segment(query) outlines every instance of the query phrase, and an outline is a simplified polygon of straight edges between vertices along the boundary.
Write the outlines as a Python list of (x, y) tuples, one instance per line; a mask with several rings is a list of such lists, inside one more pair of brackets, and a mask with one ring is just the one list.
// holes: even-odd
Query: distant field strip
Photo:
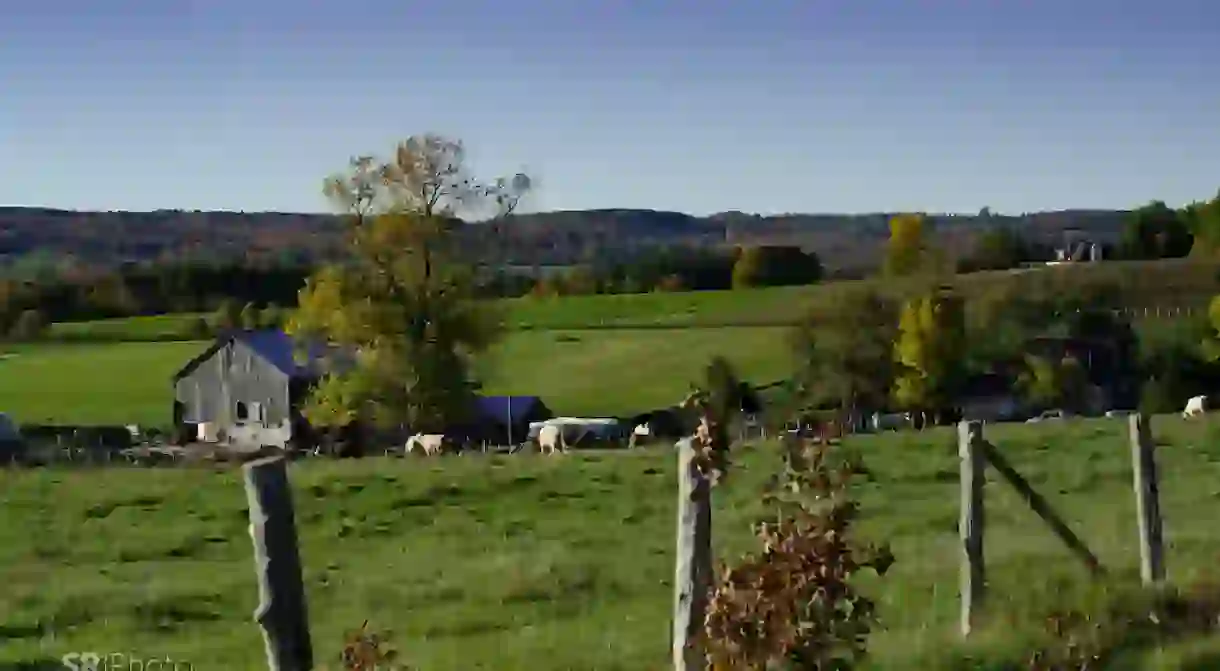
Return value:
[[(679, 402), (713, 355), (726, 355), (747, 379), (766, 383), (786, 376), (791, 368), (786, 328), (708, 328), (666, 331), (638, 329), (587, 331), (528, 331), (512, 333), (480, 363), (488, 393), (539, 395), (556, 411), (566, 414), (599, 416), (631, 414)], [(9, 348), (9, 357), (0, 359), (0, 412), (10, 412), (20, 423), (93, 423), (166, 425), (172, 418), (171, 375), (208, 345), (205, 341), (175, 342), (114, 342), (26, 345)]]

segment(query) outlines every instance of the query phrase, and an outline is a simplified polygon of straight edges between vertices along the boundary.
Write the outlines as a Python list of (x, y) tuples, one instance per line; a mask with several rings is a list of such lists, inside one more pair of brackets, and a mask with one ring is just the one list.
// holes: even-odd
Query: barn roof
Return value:
[(484, 417), (499, 420), (507, 419), (511, 415), (517, 417), (523, 417), (543, 404), (540, 398), (536, 396), (477, 396), (476, 401), (476, 408), (479, 414)]
[(231, 341), (240, 341), (263, 359), (286, 375), (293, 378), (308, 378), (321, 376), (327, 364), (326, 357), (335, 353), (333, 348), (319, 342), (306, 343), (304, 353), (298, 353), (296, 340), (280, 329), (261, 329), (259, 330), (235, 330), (224, 333), (217, 337), (213, 344), (198, 356), (189, 361), (184, 367), (175, 374), (174, 379), (180, 379), (188, 375)]

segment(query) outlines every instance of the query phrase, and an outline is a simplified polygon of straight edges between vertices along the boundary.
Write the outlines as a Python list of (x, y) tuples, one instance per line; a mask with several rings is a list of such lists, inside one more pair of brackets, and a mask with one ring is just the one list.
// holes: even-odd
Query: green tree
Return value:
[(1026, 368), (1022, 373), (1018, 381), (1018, 386), (1027, 401), (1036, 407), (1043, 408), (1062, 408), (1074, 411), (1082, 411), (1087, 404), (1088, 382), (1087, 372), (1078, 359), (1068, 356), (1058, 361), (1046, 357), (1030, 356), (1026, 358)]
[(740, 248), (732, 269), (732, 289), (741, 289), (759, 286), (759, 280), (764, 270), (762, 266), (764, 262), (763, 255), (760, 248), (756, 246)]
[(1119, 247), (1120, 253), (1126, 259), (1151, 259), (1184, 257), (1190, 253), (1193, 242), (1193, 236), (1188, 224), (1187, 217), (1171, 208), (1161, 201), (1154, 201), (1132, 211), (1128, 216), (1123, 231)]
[(473, 301), (473, 270), (458, 259), (455, 233), (462, 224), (456, 215), (490, 204), (498, 217), (511, 213), (530, 186), (529, 178), (521, 174), (484, 185), (467, 173), (462, 143), (434, 135), (415, 136), (399, 144), (390, 160), (382, 161), (368, 156), (353, 158), (348, 170), (327, 180), (325, 193), (350, 216), (350, 255), (344, 262), (322, 266), (307, 282), (287, 330), (302, 337), (323, 339), (356, 355), (352, 370), (334, 369), (315, 387), (304, 411), (307, 418), (320, 425), (335, 426), (365, 418), (381, 425), (406, 424), (418, 431), (439, 431), (467, 416), (478, 383), (474, 376), (474, 358), (498, 339), (503, 319), (485, 302)]
[(737, 289), (754, 287), (799, 285), (815, 283), (822, 278), (822, 264), (815, 253), (806, 252), (797, 246), (763, 245), (739, 248), (732, 270), (732, 288)]
[(1207, 313), (1210, 332), (1204, 339), (1201, 345), (1201, 350), (1207, 360), (1215, 362), (1220, 360), (1220, 295), (1212, 298), (1209, 304)]
[(897, 368), (893, 393), (894, 401), (901, 407), (913, 410), (931, 410), (938, 412), (946, 409), (951, 405), (965, 370), (963, 353), (965, 345), (965, 325), (963, 304), (960, 298), (950, 292), (943, 291), (938, 293), (911, 299), (904, 305), (899, 319), (897, 336), (894, 346), (894, 358)]
[(1181, 212), (1181, 218), (1193, 234), (1194, 241), (1190, 251), (1191, 256), (1209, 258), (1215, 258), (1220, 252), (1220, 191), (1212, 200), (1188, 204)]
[(1018, 381), (1018, 387), (1027, 401), (1036, 407), (1045, 408), (1057, 406), (1059, 402), (1061, 385), (1058, 376), (1059, 370), (1052, 360), (1045, 357), (1030, 356), (1026, 360), (1026, 365)]
[(1001, 283), (973, 295), (966, 306), (968, 342), (967, 354), (977, 368), (986, 369), (996, 362), (1019, 359), (1029, 339), (1046, 331), (1053, 322), (1053, 309), (1037, 289), (1015, 280)]
[(212, 316), (213, 328), (218, 330), (233, 329), (238, 328), (242, 322), (242, 309), (236, 301), (227, 298), (222, 300)]
[(832, 306), (807, 315), (792, 333), (792, 346), (797, 368), (795, 383), (798, 393), (806, 407), (817, 407), (827, 400), (841, 408), (849, 420), (854, 420), (863, 411), (880, 409), (886, 404), (894, 374), (893, 346), (896, 312), (893, 305), (878, 293), (869, 289), (857, 289), (849, 292)]

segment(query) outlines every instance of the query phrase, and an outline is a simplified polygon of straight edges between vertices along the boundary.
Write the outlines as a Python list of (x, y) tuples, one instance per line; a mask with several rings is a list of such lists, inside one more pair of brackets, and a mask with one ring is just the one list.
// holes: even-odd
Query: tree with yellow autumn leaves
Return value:
[(385, 425), (406, 424), (419, 431), (437, 431), (465, 417), (477, 386), (473, 360), (499, 337), (502, 321), (487, 303), (473, 301), (473, 272), (457, 256), (455, 233), (463, 224), (458, 215), (489, 204), (499, 216), (512, 211), (531, 184), (524, 174), (483, 184), (468, 174), (462, 143), (435, 135), (414, 136), (399, 144), (388, 161), (366, 156), (354, 158), (346, 171), (327, 180), (324, 193), (349, 216), (348, 258), (318, 269), (299, 294), (299, 306), (286, 327), (295, 336), (325, 341), (346, 352), (356, 352), (354, 368), (330, 373), (314, 389), (304, 411), (309, 420), (319, 426), (344, 426), (358, 419)]
[(944, 290), (909, 299), (904, 305), (899, 318), (897, 337), (894, 344), (894, 359), (897, 367), (892, 394), (895, 405), (909, 410), (938, 412), (949, 407), (964, 373), (965, 329), (963, 302), (959, 296)]
[(895, 277), (912, 275), (923, 268), (927, 249), (925, 237), (925, 218), (917, 214), (902, 214), (892, 217), (889, 223), (890, 234), (886, 244), (883, 270), (886, 275)]

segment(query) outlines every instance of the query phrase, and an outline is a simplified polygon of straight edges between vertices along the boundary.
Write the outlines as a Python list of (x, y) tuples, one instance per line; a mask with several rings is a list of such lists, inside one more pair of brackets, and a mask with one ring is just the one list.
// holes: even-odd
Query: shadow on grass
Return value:
[[(953, 669), (986, 669), (993, 671), (1024, 669), (1031, 671), (1091, 671), (1095, 669), (1113, 669), (1142, 668), (1142, 662), (1152, 651), (1182, 641), (1214, 634), (1220, 627), (1220, 584), (1206, 583), (1183, 589), (1168, 588), (1162, 591), (1129, 591), (1119, 594), (1095, 612), (1074, 611), (1055, 613), (1046, 618), (1046, 643), (1025, 659), (1000, 661), (979, 667), (977, 659), (959, 658)], [(1220, 652), (1190, 657), (1181, 668), (1185, 671), (1202, 671), (1220, 668)]]
[(1181, 666), (1181, 671), (1213, 671), (1220, 668), (1220, 653), (1211, 653), (1190, 658)]

